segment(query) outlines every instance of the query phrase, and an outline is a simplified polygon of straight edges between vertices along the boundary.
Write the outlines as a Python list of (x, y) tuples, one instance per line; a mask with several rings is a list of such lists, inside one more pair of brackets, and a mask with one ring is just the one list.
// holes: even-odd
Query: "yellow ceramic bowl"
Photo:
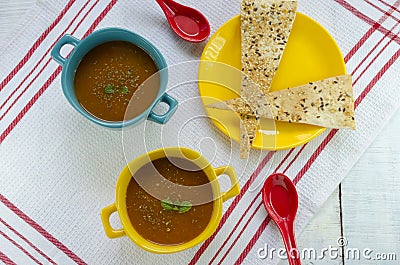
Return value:
[[(181, 251), (192, 247), (204, 241), (211, 236), (216, 229), (222, 216), (222, 203), (231, 198), (239, 194), (240, 189), (237, 177), (234, 170), (231, 166), (225, 166), (213, 168), (206, 159), (197, 152), (187, 148), (173, 147), (155, 150), (141, 156), (130, 162), (121, 172), (116, 185), (116, 202), (102, 209), (101, 214), (102, 221), (106, 235), (110, 238), (116, 238), (124, 236), (128, 236), (132, 241), (145, 250), (155, 253), (171, 253)], [(136, 171), (149, 162), (164, 157), (178, 157), (187, 159), (199, 166), (206, 174), (211, 184), (214, 196), (213, 212), (209, 222), (203, 232), (191, 241), (177, 245), (161, 245), (150, 242), (141, 236), (134, 228), (129, 218), (126, 205), (126, 196), (127, 188), (132, 176)], [(223, 174), (229, 175), (231, 183), (231, 188), (225, 192), (221, 192), (218, 180), (218, 176)], [(123, 229), (113, 229), (109, 220), (110, 215), (117, 211), (123, 227)]]

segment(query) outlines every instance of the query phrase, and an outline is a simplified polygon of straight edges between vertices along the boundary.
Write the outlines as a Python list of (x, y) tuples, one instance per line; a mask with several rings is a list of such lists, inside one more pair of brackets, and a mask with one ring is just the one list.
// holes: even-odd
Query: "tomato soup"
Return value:
[(126, 202), (128, 215), (131, 222), (136, 231), (145, 239), (154, 243), (164, 245), (175, 245), (187, 242), (198, 236), (207, 226), (211, 218), (213, 210), (213, 191), (207, 175), (194, 163), (186, 159), (174, 157), (161, 158), (148, 163), (139, 169), (134, 175), (130, 181), (127, 190)]
[[(151, 57), (141, 48), (129, 42), (121, 41), (111, 41), (99, 45), (92, 49), (84, 56), (77, 69), (74, 80), (74, 90), (77, 99), (84, 109), (91, 114), (96, 117), (106, 121), (121, 121), (131, 119), (145, 111), (153, 102), (157, 95), (159, 88), (159, 78), (154, 77), (151, 83), (143, 87), (143, 82), (159, 70)], [(129, 112), (125, 111), (129, 108)]]

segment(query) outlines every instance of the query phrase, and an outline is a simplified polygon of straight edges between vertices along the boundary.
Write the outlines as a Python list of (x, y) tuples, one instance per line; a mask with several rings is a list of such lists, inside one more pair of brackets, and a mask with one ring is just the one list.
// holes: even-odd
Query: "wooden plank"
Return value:
[(358, 248), (362, 251), (365, 247), (374, 250), (371, 254), (373, 256), (379, 252), (386, 253), (396, 253), (397, 261), (380, 260), (366, 260), (361, 257), (361, 260), (345, 259), (345, 265), (360, 264), (399, 264), (400, 258), (400, 154), (400, 112), (398, 111), (374, 142), (356, 164), (348, 176), (342, 183), (342, 197), (343, 223), (344, 235), (348, 242), (345, 252), (352, 248)]

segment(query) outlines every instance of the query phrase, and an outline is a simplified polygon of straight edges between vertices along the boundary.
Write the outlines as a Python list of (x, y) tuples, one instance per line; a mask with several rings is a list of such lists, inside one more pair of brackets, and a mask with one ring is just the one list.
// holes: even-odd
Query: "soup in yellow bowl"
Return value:
[[(222, 203), (239, 194), (240, 190), (236, 175), (232, 166), (225, 166), (213, 168), (206, 159), (196, 152), (186, 148), (173, 147), (152, 151), (139, 157), (128, 164), (121, 173), (118, 179), (116, 189), (116, 202), (101, 210), (101, 216), (106, 235), (111, 238), (115, 238), (127, 235), (132, 241), (145, 250), (156, 253), (171, 253), (190, 248), (202, 242), (212, 235), (219, 223), (222, 216)], [(224, 174), (228, 175), (232, 185), (227, 192), (221, 192), (217, 177)], [(123, 228), (119, 229), (112, 228), (109, 221), (110, 214), (117, 211), (120, 218)]]

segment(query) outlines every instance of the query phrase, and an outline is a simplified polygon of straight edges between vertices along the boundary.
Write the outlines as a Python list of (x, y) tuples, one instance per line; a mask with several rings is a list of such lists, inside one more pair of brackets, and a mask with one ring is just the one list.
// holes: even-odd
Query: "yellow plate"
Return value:
[[(271, 92), (289, 87), (293, 87), (315, 81), (334, 76), (345, 74), (346, 70), (343, 57), (335, 41), (327, 31), (319, 24), (307, 16), (297, 12), (290, 36), (277, 72), (270, 88)], [(238, 15), (229, 20), (216, 31), (210, 39), (203, 52), (199, 69), (199, 91), (204, 106), (218, 100), (225, 100), (238, 97), (237, 91), (240, 86), (240, 78), (236, 78), (237, 75), (228, 72), (241, 68), (241, 57), (240, 16)], [(304, 144), (321, 134), (326, 128), (311, 125), (282, 122), (275, 122), (262, 119), (254, 142), (253, 147), (261, 149), (278, 150), (290, 148)], [(239, 142), (239, 119), (235, 112), (205, 108), (208, 115), (219, 129), (234, 140)], [(209, 81), (217, 80), (225, 85), (219, 85)], [(271, 133), (274, 129), (276, 133)]]

